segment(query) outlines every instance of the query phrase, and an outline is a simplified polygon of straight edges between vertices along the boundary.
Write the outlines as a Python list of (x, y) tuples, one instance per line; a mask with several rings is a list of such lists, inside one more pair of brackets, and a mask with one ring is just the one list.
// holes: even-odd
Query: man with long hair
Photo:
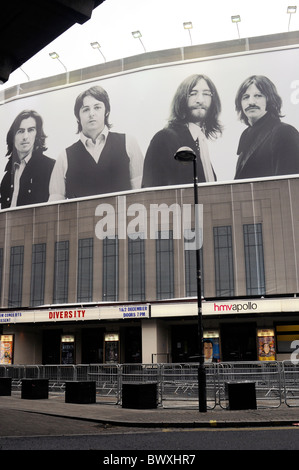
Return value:
[(49, 195), (49, 183), (55, 160), (48, 157), (43, 153), (47, 150), (45, 143), (46, 136), (43, 129), (43, 121), (40, 115), (34, 110), (25, 110), (18, 114), (11, 126), (7, 134), (7, 151), (8, 161), (5, 169), (5, 173), (1, 183), (0, 192), (2, 209), (16, 206), (47, 202)]
[(299, 173), (299, 133), (294, 127), (288, 124), (281, 122), (281, 116), (282, 99), (278, 94), (275, 86), (270, 79), (264, 76), (254, 75), (245, 80), (241, 85), (237, 93), (235, 101), (236, 110), (239, 115), (241, 121), (245, 123), (248, 127), (244, 130), (240, 138), (237, 153), (239, 156), (236, 168), (235, 179), (239, 179), (261, 177), (267, 177), (294, 174)]
[(111, 126), (109, 122), (110, 104), (108, 93), (101, 86), (94, 86), (79, 94), (75, 101), (74, 112), (78, 127), (79, 140), (65, 150), (59, 155), (54, 168), (50, 184), (50, 201), (73, 198), (140, 188), (142, 175), (143, 156), (137, 142), (132, 136), (110, 131)]
[(222, 127), (219, 121), (219, 115), (221, 111), (221, 102), (215, 86), (211, 79), (204, 75), (195, 74), (186, 78), (179, 86), (172, 100), (170, 116), (166, 127), (156, 133), (152, 139), (146, 153), (144, 165), (142, 186), (145, 187), (184, 184), (192, 182), (193, 174), (192, 165), (179, 165), (174, 159), (174, 155), (180, 147), (190, 147), (197, 155), (197, 164), (198, 182), (216, 181), (216, 176), (210, 160), (207, 139), (217, 138), (222, 132)]

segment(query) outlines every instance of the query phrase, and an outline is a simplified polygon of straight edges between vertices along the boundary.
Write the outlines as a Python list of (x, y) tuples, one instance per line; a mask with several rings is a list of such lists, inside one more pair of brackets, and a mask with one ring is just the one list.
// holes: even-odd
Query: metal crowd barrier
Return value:
[[(0, 364), (0, 377), (12, 377), (12, 390), (20, 390), (22, 378), (49, 379), (49, 391), (60, 393), (65, 390), (65, 382), (70, 381), (96, 381), (97, 401), (114, 404), (120, 404), (122, 400), (122, 385), (129, 383), (143, 383), (156, 382), (158, 392), (158, 405), (164, 407), (198, 407), (198, 363), (185, 363), (179, 364), (163, 363), (161, 364), (89, 364), (67, 365), (14, 365)], [(299, 364), (288, 361), (259, 361), (255, 362), (246, 362), (215, 363), (205, 365), (206, 374), (207, 408), (212, 409), (218, 406), (228, 409), (227, 384), (233, 382), (255, 382), (257, 408), (263, 408), (278, 407), (283, 403), (289, 406), (299, 406)]]
[(284, 361), (282, 364), (282, 374), (283, 378), (282, 380), (283, 384), (284, 402), (290, 407), (295, 406), (299, 406), (299, 363), (294, 363), (290, 361)]
[[(184, 364), (164, 364), (160, 365), (161, 377), (161, 389), (162, 403), (164, 407), (183, 407), (181, 406), (197, 407), (198, 399), (198, 365), (195, 363), (186, 363)], [(206, 367), (206, 381), (207, 403), (207, 408), (212, 410), (216, 405), (216, 385), (215, 381), (217, 376), (216, 371), (216, 365), (212, 364), (208, 364)]]
[(120, 366), (117, 364), (90, 364), (88, 372), (88, 380), (92, 380), (96, 382), (96, 386), (97, 394), (99, 399), (103, 399), (107, 403), (118, 404), (120, 401)]
[(218, 390), (219, 397), (218, 402), (222, 408), (227, 408), (228, 397), (227, 397), (225, 384), (233, 382), (255, 382), (255, 388), (257, 406), (261, 408), (279, 407), (282, 403), (283, 393), (281, 367), (280, 363), (275, 361), (258, 361), (256, 362), (243, 362), (219, 363), (217, 368)]

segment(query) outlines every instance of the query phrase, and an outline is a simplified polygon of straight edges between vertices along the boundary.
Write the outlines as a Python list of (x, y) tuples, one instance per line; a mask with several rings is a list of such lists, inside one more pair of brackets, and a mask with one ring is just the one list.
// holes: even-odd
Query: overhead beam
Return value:
[(105, 1), (105, 0), (21, 0), (13, 0), (10, 2), (6, 1), (1, 4), (0, 27), (0, 79), (3, 83), (7, 81), (11, 73), (71, 27), (76, 23), (83, 24), (91, 18), (92, 13), (95, 8)]

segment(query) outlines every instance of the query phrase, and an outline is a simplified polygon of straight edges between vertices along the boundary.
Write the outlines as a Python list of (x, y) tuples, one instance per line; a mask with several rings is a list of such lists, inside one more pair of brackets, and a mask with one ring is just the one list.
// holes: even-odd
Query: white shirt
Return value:
[(215, 181), (215, 178), (210, 159), (206, 136), (204, 134), (199, 126), (193, 123), (188, 123), (188, 127), (193, 139), (196, 141), (198, 139), (200, 150), (200, 155), (202, 163), (206, 181)]
[(12, 197), (12, 199), (10, 207), (16, 207), (17, 205), (17, 199), (19, 194), (20, 180), (22, 174), (32, 155), (32, 153), (30, 153), (19, 162), (14, 162), (14, 189)]
[[(143, 167), (143, 162), (144, 158), (137, 142), (132, 136), (126, 134), (126, 151), (130, 160), (129, 168), (130, 172), (130, 178), (132, 189), (137, 189), (141, 187)], [(58, 157), (54, 166), (50, 181), (49, 190), (50, 194), (49, 201), (52, 201), (65, 199), (65, 179), (68, 163), (66, 150), (64, 150)], [(86, 149), (97, 163), (99, 160), (110, 130), (105, 126), (105, 128), (95, 141), (87, 137), (81, 132), (80, 135), (80, 139)], [(99, 188), (99, 194), (101, 194), (101, 188)]]

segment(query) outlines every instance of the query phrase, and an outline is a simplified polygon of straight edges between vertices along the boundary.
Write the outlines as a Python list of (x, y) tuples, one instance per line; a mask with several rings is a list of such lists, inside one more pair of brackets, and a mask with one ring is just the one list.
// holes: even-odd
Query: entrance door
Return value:
[(103, 363), (103, 344), (104, 330), (100, 328), (89, 328), (85, 329), (82, 329), (82, 364), (88, 364)]
[(141, 352), (142, 350), (141, 331), (141, 327), (125, 327), (122, 331), (122, 337), (124, 340), (124, 363), (142, 363), (142, 356)]
[(172, 344), (172, 363), (189, 362), (198, 362), (199, 358), (198, 335), (197, 324), (189, 325), (183, 325), (173, 325), (171, 330)]
[(42, 357), (42, 364), (60, 364), (61, 354), (60, 354), (62, 330), (58, 329), (56, 330), (47, 330), (43, 331)]
[(221, 336), (222, 356), (222, 360), (226, 362), (241, 361), (257, 361), (256, 323), (231, 323), (222, 325), (221, 326)]

